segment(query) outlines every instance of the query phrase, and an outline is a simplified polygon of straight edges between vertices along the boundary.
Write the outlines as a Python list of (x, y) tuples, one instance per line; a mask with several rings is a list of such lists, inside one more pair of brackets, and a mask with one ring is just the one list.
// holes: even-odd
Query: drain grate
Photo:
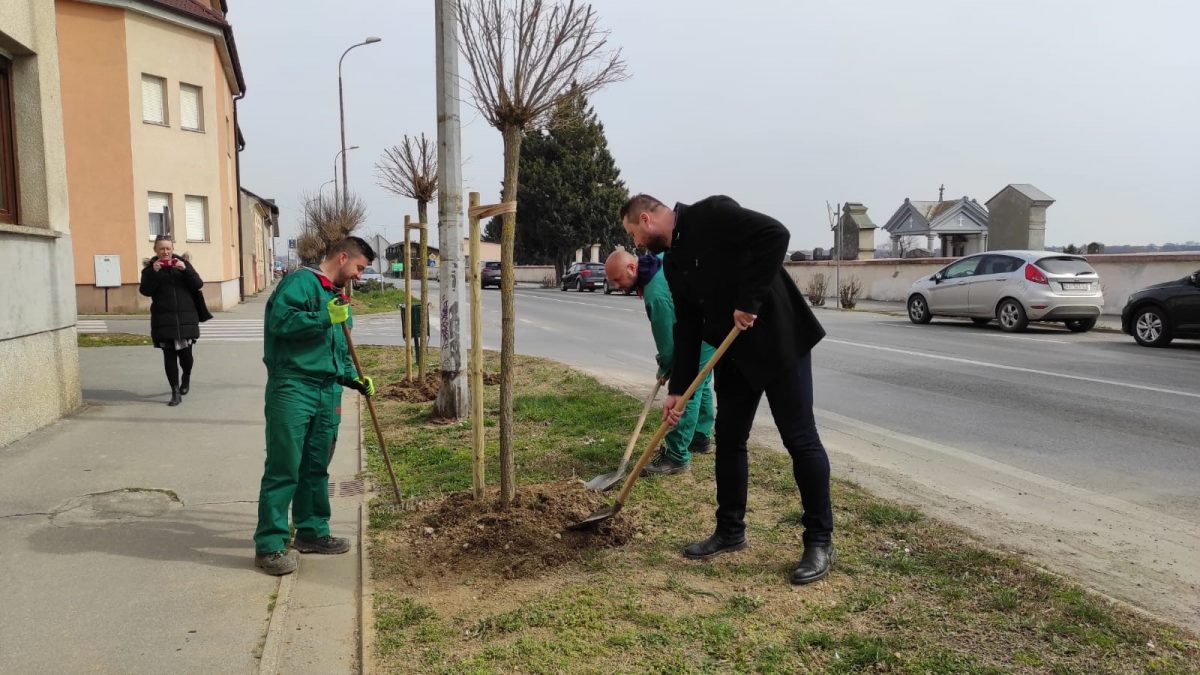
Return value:
[(330, 482), (328, 490), (329, 497), (350, 497), (363, 495), (366, 491), (366, 486), (364, 480), (360, 479), (353, 479), (334, 482)]

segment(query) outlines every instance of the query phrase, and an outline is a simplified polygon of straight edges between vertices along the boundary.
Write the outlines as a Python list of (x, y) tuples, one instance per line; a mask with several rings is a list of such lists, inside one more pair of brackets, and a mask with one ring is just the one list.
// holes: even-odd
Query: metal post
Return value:
[(459, 100), (457, 0), (435, 0), (435, 49), (438, 138), (438, 206), (440, 255), (439, 272), (441, 331), (440, 369), (443, 381), (434, 406), (434, 417), (458, 420), (466, 414), (467, 389), (462, 370), (465, 352), (460, 332), (463, 294), (462, 283), (462, 192)]
[(406, 380), (412, 382), (412, 336), (411, 275), (410, 232), (410, 216), (406, 215), (404, 221), (404, 260), (403, 264), (405, 304), (404, 316), (405, 370)]
[[(346, 55), (354, 48), (381, 41), (379, 37), (368, 37), (363, 42), (353, 45), (345, 50), (339, 59), (338, 68), (339, 123), (340, 129), (340, 143), (342, 158), (342, 198), (347, 200), (348, 188), (346, 146), (346, 140), (344, 110), (343, 82), (342, 77), (342, 64)], [(335, 181), (336, 179), (336, 164), (335, 166)]]
[[(473, 494), (476, 500), (483, 498), (485, 483), (483, 377), (481, 296), (480, 231), (480, 218), (472, 215), (469, 220), (470, 241), (469, 246), (469, 264), (468, 281), (470, 285), (471, 325), (471, 355), (470, 364), (471, 404), (473, 462)], [(473, 208), (479, 205), (479, 192), (470, 192), (469, 197), (469, 206)]]

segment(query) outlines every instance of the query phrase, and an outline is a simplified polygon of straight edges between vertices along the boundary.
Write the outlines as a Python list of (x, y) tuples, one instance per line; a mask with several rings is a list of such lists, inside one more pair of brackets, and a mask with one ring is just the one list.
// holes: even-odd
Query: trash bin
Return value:
[[(429, 336), (428, 328), (423, 319), (423, 306), (420, 302), (411, 304), (411, 312), (413, 324), (413, 328), (412, 332), (414, 339), (420, 339)], [(402, 331), (406, 334), (407, 330), (405, 323), (405, 304), (401, 303), (396, 306), (400, 312), (401, 324)], [(424, 329), (424, 333), (422, 335), (422, 329)]]
[[(413, 344), (416, 350), (416, 361), (418, 366), (423, 365), (424, 351), (423, 347), (428, 337), (428, 327), (423, 320), (423, 307), (421, 303), (413, 303), (411, 306), (411, 313), (413, 324), (412, 334)], [(405, 324), (405, 304), (398, 304), (397, 306), (400, 311), (401, 323), (402, 330), (406, 335), (407, 331)]]

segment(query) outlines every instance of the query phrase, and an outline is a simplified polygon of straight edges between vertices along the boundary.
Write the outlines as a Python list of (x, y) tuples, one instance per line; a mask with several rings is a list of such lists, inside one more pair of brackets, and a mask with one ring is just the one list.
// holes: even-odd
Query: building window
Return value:
[(142, 74), (142, 102), (143, 122), (167, 126), (168, 122), (166, 108), (166, 97), (165, 80), (157, 76)]
[(0, 56), (0, 223), (17, 224), (17, 189), (15, 136), (13, 126), (11, 76), (11, 62)]
[(207, 197), (187, 195), (185, 201), (186, 239), (190, 242), (201, 242), (208, 241), (207, 212)]
[(169, 207), (170, 195), (166, 193), (150, 192), (148, 196), (149, 228), (149, 238), (152, 240), (161, 235), (170, 236), (170, 211)]
[(202, 88), (192, 85), (180, 84), (180, 95), (181, 117), (180, 121), (181, 129), (200, 132), (204, 130), (203, 123)]

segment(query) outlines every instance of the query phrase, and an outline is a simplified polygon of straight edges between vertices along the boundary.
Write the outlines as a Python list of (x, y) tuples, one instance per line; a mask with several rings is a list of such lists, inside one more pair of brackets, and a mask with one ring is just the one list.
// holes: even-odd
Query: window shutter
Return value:
[(168, 206), (168, 195), (164, 193), (150, 192), (148, 196), (149, 230), (150, 237), (169, 234), (166, 218), (164, 213)]
[(181, 85), (180, 91), (181, 113), (181, 127), (190, 130), (202, 130), (201, 104), (201, 88), (189, 85)]
[(187, 237), (187, 241), (207, 241), (206, 217), (206, 197), (186, 196), (185, 201), (185, 214)]
[(166, 123), (164, 100), (163, 79), (148, 75), (142, 75), (142, 97), (143, 121), (162, 124)]

